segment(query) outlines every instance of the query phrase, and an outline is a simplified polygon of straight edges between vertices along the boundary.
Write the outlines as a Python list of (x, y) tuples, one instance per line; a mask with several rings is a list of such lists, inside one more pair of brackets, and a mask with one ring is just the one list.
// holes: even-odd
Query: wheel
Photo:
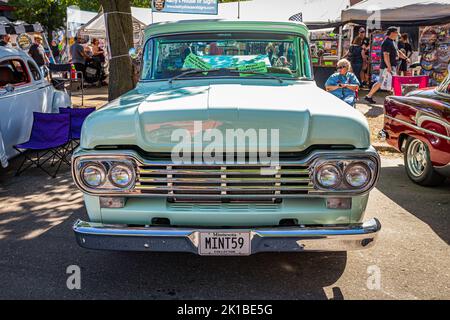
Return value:
[(404, 153), (404, 158), (406, 171), (409, 178), (414, 182), (420, 185), (430, 187), (439, 185), (443, 183), (446, 178), (437, 173), (434, 169), (430, 158), (430, 154), (427, 146), (421, 140), (409, 137), (407, 141), (406, 146)]

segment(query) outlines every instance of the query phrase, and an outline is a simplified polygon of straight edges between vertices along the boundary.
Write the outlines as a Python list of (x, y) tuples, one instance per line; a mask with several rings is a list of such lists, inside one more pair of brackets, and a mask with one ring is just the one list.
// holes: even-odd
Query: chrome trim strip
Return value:
[[(241, 191), (250, 192), (256, 192), (265, 191), (269, 192), (276, 191), (303, 191), (314, 190), (313, 186), (286, 186), (282, 187), (266, 186), (249, 186), (245, 185), (237, 186), (219, 187), (207, 186), (175, 186), (171, 187), (163, 186), (137, 185), (136, 188), (138, 190), (145, 190), (168, 191), (200, 191), (223, 192), (237, 192)], [(178, 194), (174, 194), (174, 196), (178, 196)], [(237, 197), (241, 195), (234, 195)]]
[(422, 123), (426, 121), (428, 121), (436, 123), (444, 127), (449, 135), (450, 135), (450, 124), (443, 120), (438, 118), (427, 115), (425, 115), (420, 112), (418, 112), (417, 116), (417, 120), (416, 122), (419, 127), (421, 127)]
[(393, 121), (400, 123), (404, 125), (412, 128), (416, 130), (424, 132), (428, 134), (433, 135), (440, 138), (450, 141), (450, 137), (448, 136), (443, 135), (434, 131), (429, 130), (418, 126), (399, 119), (386, 115), (385, 116), (385, 117)]
[(224, 182), (231, 183), (241, 183), (239, 184), (248, 183), (254, 184), (257, 183), (308, 183), (312, 180), (309, 178), (281, 178), (277, 179), (269, 178), (262, 177), (262, 178), (255, 177), (249, 178), (228, 178), (220, 179), (206, 178), (204, 179), (200, 178), (196, 179), (192, 178), (160, 178), (140, 177), (139, 181), (136, 185), (140, 184), (139, 182), (150, 183), (170, 183), (168, 182), (177, 183), (188, 183), (211, 184), (219, 184)]
[(362, 224), (345, 226), (335, 226), (316, 228), (301, 227), (257, 228), (224, 228), (220, 229), (202, 228), (165, 228), (157, 227), (135, 228), (117, 225), (107, 225), (96, 223), (84, 222), (79, 220), (74, 224), (73, 228), (77, 241), (80, 246), (88, 249), (130, 251), (186, 252), (199, 254), (199, 233), (204, 232), (217, 232), (221, 233), (232, 232), (247, 232), (251, 234), (251, 254), (262, 252), (292, 252), (315, 251), (346, 251), (366, 249), (373, 246), (381, 229), (381, 224), (376, 218)]

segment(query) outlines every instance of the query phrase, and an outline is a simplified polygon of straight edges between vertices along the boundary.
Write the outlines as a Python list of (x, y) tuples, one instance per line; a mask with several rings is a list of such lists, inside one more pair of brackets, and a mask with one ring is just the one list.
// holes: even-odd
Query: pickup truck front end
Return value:
[(319, 88), (313, 81), (307, 29), (303, 24), (286, 22), (187, 21), (174, 23), (157, 24), (148, 29), (142, 64), (141, 79), (136, 88), (89, 116), (83, 126), (80, 144), (72, 159), (72, 170), (75, 183), (84, 194), (89, 221), (77, 221), (73, 227), (79, 246), (90, 249), (140, 251), (187, 252), (202, 255), (248, 255), (264, 252), (343, 251), (371, 248), (374, 244), (381, 227), (377, 219), (363, 220), (370, 192), (375, 186), (379, 176), (380, 158), (370, 143), (370, 133), (366, 119), (360, 112)]
[[(268, 168), (257, 165), (177, 165), (161, 160), (144, 160), (136, 151), (81, 153), (74, 156), (73, 175), (78, 186), (84, 193), (92, 222), (78, 221), (73, 228), (79, 245), (86, 248), (110, 250), (191, 252), (206, 255), (215, 253), (214, 248), (223, 249), (223, 241), (236, 241), (224, 247), (230, 248), (229, 254), (246, 255), (261, 252), (306, 251), (346, 251), (368, 248), (374, 244), (381, 224), (375, 219), (365, 222), (360, 221), (368, 200), (368, 193), (376, 183), (379, 171), (379, 157), (373, 149), (363, 151), (349, 150), (344, 152), (316, 151), (303, 160), (281, 162), (278, 167)], [(209, 236), (218, 243), (208, 243), (210, 248), (200, 247), (202, 236)]]

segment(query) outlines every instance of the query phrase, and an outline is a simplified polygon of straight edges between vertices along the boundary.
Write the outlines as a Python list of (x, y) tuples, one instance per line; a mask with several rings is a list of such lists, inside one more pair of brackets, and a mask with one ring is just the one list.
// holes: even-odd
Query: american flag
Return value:
[(290, 21), (304, 22), (303, 21), (303, 17), (302, 13), (297, 13), (299, 14), (296, 14), (290, 17), (289, 20)]

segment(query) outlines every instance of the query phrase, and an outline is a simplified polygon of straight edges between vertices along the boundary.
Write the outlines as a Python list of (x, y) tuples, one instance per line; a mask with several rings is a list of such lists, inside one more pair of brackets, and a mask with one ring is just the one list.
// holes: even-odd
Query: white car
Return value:
[(17, 155), (17, 151), (13, 150), (13, 146), (25, 142), (29, 139), (33, 122), (33, 112), (52, 113), (58, 113), (60, 107), (67, 107), (71, 106), (71, 101), (69, 96), (66, 92), (55, 89), (44, 77), (41, 71), (32, 58), (22, 51), (5, 47), (0, 47), (0, 154), (1, 166), (6, 167), (8, 164), (8, 160)]

